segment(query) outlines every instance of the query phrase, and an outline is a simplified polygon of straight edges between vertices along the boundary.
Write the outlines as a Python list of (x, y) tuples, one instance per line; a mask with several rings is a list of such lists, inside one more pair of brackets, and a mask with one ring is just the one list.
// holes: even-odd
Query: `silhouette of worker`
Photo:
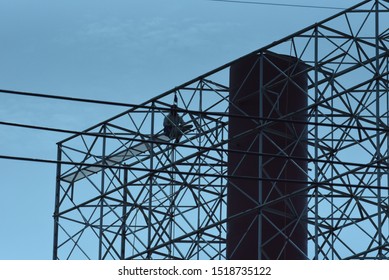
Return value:
[(182, 117), (178, 114), (177, 109), (177, 105), (173, 104), (171, 107), (169, 114), (166, 116), (163, 123), (164, 127), (164, 134), (171, 139), (175, 139), (175, 143), (179, 142), (183, 134), (184, 133), (191, 128), (192, 128), (192, 125), (184, 125), (184, 123)]

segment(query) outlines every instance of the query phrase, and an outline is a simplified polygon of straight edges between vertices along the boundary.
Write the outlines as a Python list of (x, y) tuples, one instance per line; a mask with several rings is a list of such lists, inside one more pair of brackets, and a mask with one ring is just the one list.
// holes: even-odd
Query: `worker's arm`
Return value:
[(184, 125), (184, 122), (182, 117), (180, 115), (179, 117), (179, 121), (178, 125), (180, 126)]
[(172, 126), (172, 124), (168, 116), (167, 115), (164, 119), (163, 126), (166, 126), (164, 127), (168, 126)]

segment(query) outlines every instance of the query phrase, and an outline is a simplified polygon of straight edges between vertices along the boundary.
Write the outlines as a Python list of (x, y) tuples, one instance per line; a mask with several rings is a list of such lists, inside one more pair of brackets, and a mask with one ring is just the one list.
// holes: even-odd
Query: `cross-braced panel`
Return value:
[[(225, 216), (226, 185), (225, 181), (227, 150), (223, 148), (226, 142), (227, 116), (225, 111), (228, 94), (226, 87), (204, 79), (168, 93), (86, 131), (81, 135), (70, 138), (59, 144), (59, 155), (62, 161), (76, 163), (76, 165), (61, 165), (58, 180), (57, 222), (58, 228), (57, 258), (122, 259), (128, 258), (147, 259), (224, 259), (225, 225), (220, 222)], [(170, 105), (174, 100), (178, 100), (179, 110), (184, 122), (192, 124), (192, 129), (184, 133), (178, 144), (163, 134), (163, 121), (170, 110)]]
[[(235, 61), (225, 65), (92, 128), (59, 143), (59, 158), (55, 217), (54, 258), (124, 259), (128, 258), (151, 259), (222, 259), (226, 257), (226, 223), (241, 216), (269, 212), (275, 201), (258, 201), (252, 209), (233, 217), (227, 217), (227, 181), (232, 179), (227, 172), (228, 144), (240, 138), (228, 139), (229, 101), (228, 72)], [(299, 161), (307, 162), (306, 181), (300, 182), (305, 188), (277, 198), (286, 201), (305, 194), (307, 200), (306, 209), (295, 216), (289, 212), (283, 214), (307, 225), (308, 259), (389, 258), (389, 204), (388, 169), (389, 147), (388, 135), (389, 115), (388, 1), (364, 1), (358, 5), (252, 53), (264, 58), (281, 54), (294, 57), (305, 64), (304, 70), (292, 71), (278, 68), (279, 76), (273, 83), (292, 84), (295, 76), (305, 75), (307, 79), (307, 105), (298, 111), (269, 116), (243, 116), (252, 119), (256, 126), (246, 133), (261, 133), (263, 138), (276, 133), (270, 128), (278, 123), (285, 123), (293, 131), (295, 125), (305, 125), (305, 130), (295, 137), (289, 146), (278, 147), (270, 152), (258, 150), (258, 157), (285, 159), (284, 167)], [(192, 130), (185, 134), (177, 144), (163, 136), (162, 123), (175, 96), (178, 100), (179, 110), (185, 121), (193, 125)], [(257, 180), (270, 182), (275, 188), (283, 181), (279, 178), (260, 173)], [(303, 144), (307, 147), (307, 157), (296, 156), (290, 147)], [(277, 228), (278, 234), (288, 235), (284, 228)], [(303, 112), (307, 118), (296, 118)], [(269, 82), (265, 85), (267, 90), (273, 85)]]

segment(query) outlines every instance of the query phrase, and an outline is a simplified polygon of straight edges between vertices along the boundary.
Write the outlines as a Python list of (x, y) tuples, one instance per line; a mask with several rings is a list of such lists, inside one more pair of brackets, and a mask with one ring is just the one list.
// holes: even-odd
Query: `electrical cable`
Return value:
[(263, 2), (251, 1), (231, 0), (209, 0), (207, 1), (220, 2), (232, 3), (243, 4), (255, 4), (260, 5), (277, 6), (286, 7), (303, 8), (307, 8), (326, 9), (339, 10), (343, 10), (346, 8), (337, 7), (323, 6), (305, 5), (293, 4), (275, 3)]
[[(149, 144), (152, 143), (168, 143), (159, 141), (148, 135), (143, 135), (134, 131), (129, 130), (126, 134), (120, 133), (106, 133), (94, 132), (89, 130), (80, 131), (42, 126), (0, 121), (0, 125), (36, 130), (47, 131), (61, 133), (72, 134), (73, 136), (85, 136), (107, 138), (130, 141)], [(281, 123), (302, 124), (307, 125), (327, 127), (350, 130), (355, 129), (359, 131), (373, 131), (377, 133), (387, 133), (389, 129), (388, 127), (375, 128), (373, 127), (363, 127), (359, 124), (355, 125), (327, 123), (317, 123), (309, 121), (288, 119), (282, 118), (281, 119), (275, 118), (262, 118), (254, 116), (231, 115), (223, 113), (212, 112), (211, 114), (224, 117), (232, 117), (246, 119), (250, 119), (254, 121), (265, 121), (261, 125), (259, 124), (258, 129), (264, 129), (271, 126), (276, 123)], [(195, 148), (193, 145), (178, 144), (178, 146)], [(197, 147), (199, 150), (204, 149), (212, 150), (208, 147)], [(193, 111), (192, 114), (202, 114), (205, 112)]]
[(18, 123), (6, 122), (0, 121), (0, 125), (7, 126), (36, 130), (55, 132), (60, 133), (71, 134), (79, 136), (82, 135), (95, 137), (110, 138), (116, 139), (119, 140), (136, 140), (135, 138), (123, 137), (119, 135), (114, 134), (93, 132), (85, 131), (78, 131), (65, 129), (43, 126), (31, 125)]
[[(76, 136), (86, 136), (95, 137), (110, 138), (120, 140), (125, 140), (137, 142), (152, 143), (158, 142), (159, 141), (149, 140), (145, 139), (151, 137), (144, 134), (144, 137), (136, 138), (137, 133), (133, 133), (129, 132), (125, 134), (129, 136), (122, 136), (122, 134), (108, 133), (102, 133), (87, 131), (79, 131), (57, 128), (50, 127), (44, 126), (31, 125), (18, 123), (6, 122), (0, 121), (0, 125), (21, 128), (53, 132), (69, 134)], [(388, 133), (389, 128), (385, 127), (379, 128), (368, 127), (364, 127), (358, 126), (341, 124), (321, 123), (317, 123), (306, 121), (291, 120), (281, 119), (268, 119), (264, 118), (262, 119), (269, 122), (269, 124), (263, 124), (262, 127), (263, 129), (266, 125), (270, 126), (275, 123), (283, 123), (300, 124), (316, 126), (329, 127), (334, 127), (338, 129), (351, 129), (367, 131), (373, 131), (379, 133)], [(185, 144), (181, 146), (188, 147), (193, 147), (193, 145), (186, 146)], [(243, 118), (248, 118), (250, 117), (244, 116), (240, 116)], [(251, 119), (257, 119), (256, 117)], [(138, 135), (142, 135), (139, 132)], [(199, 149), (204, 147), (198, 147)]]
[[(229, 179), (236, 179), (257, 180), (275, 182), (280, 182), (312, 184), (314, 185), (317, 184), (325, 186), (352, 187), (362, 187), (359, 185), (348, 184), (342, 183), (328, 182), (324, 182), (316, 183), (311, 181), (297, 180), (284, 179), (276, 178), (263, 178), (248, 176), (240, 176), (224, 174), (213, 174), (207, 173), (206, 176), (209, 177), (213, 177)], [(38, 158), (22, 157), (14, 156), (0, 155), (0, 159), (41, 163), (69, 165), (87, 167), (113, 168), (113, 166), (106, 165), (102, 164), (92, 164), (79, 162), (75, 162), (56, 160), (44, 159)], [(126, 170), (130, 169), (134, 171), (140, 171), (152, 173), (165, 173), (172, 174), (170, 173), (189, 175), (199, 175), (195, 172), (186, 171), (161, 169), (152, 169), (135, 167), (131, 167), (124, 165), (119, 166), (115, 166), (114, 169), (121, 169)], [(383, 187), (377, 186), (363, 186), (366, 188), (381, 188)], [(360, 168), (362, 168), (366, 165), (361, 165)]]
[[(199, 115), (200, 117), (205, 114), (208, 116), (224, 118), (228, 118), (251, 119), (249, 120), (260, 122), (260, 121), (264, 122), (261, 126), (262, 129), (266, 126), (270, 126), (275, 123), (281, 123), (300, 124), (316, 126), (329, 127), (334, 127), (340, 129), (353, 129), (386, 133), (389, 131), (389, 127), (380, 126), (380, 128), (370, 127), (362, 127), (359, 125), (351, 125), (319, 122), (319, 123), (308, 121), (294, 119), (261, 117), (257, 116), (243, 115), (232, 114), (220, 112), (211, 112), (191, 110), (179, 109), (178, 108), (177, 112), (182, 112), (193, 115)], [(0, 125), (17, 127), (29, 129), (48, 131), (70, 134), (79, 135), (84, 135), (102, 137), (111, 137), (110, 134), (106, 134), (94, 132), (84, 131), (79, 131), (43, 126), (23, 124), (21, 123), (8, 122), (0, 121)], [(169, 110), (167, 108), (147, 106), (142, 106), (151, 109)], [(112, 137), (121, 137), (112, 133)], [(363, 118), (358, 119), (370, 123)], [(133, 140), (127, 137), (123, 139)]]
[[(273, 157), (285, 159), (300, 160), (310, 162), (316, 162), (336, 164), (340, 164), (340, 162), (317, 159), (308, 158), (293, 156), (278, 154), (272, 154), (256, 152), (245, 151), (232, 149), (226, 149), (221, 147), (217, 148), (213, 147), (207, 147), (195, 146), (191, 144), (181, 144), (166, 142), (153, 139), (143, 139), (127, 137), (122, 137), (112, 134), (105, 134), (85, 132), (75, 132), (80, 134), (85, 135), (96, 137), (100, 137), (111, 138), (118, 140), (119, 139), (147, 144), (162, 144), (175, 146), (180, 147), (196, 149), (199, 151), (195, 154), (201, 154), (201, 151), (215, 151), (221, 153), (233, 153), (249, 155), (262, 156)], [(3, 156), (0, 155), (0, 159), (11, 159), (25, 161), (33, 161), (47, 163), (60, 163), (57, 161), (40, 159), (36, 159), (25, 157)], [(40, 129), (60, 132), (73, 133), (73, 131), (50, 128), (8, 123), (0, 122), (0, 124), (29, 128)], [(64, 162), (63, 164), (81, 165), (85, 167), (92, 166), (96, 166), (95, 164), (89, 164), (81, 162), (78, 163), (74, 162)], [(367, 165), (353, 162), (342, 162), (342, 164), (346, 164), (350, 166), (363, 167), (367, 167)], [(98, 166), (104, 168), (113, 167), (111, 166), (105, 166), (101, 164), (97, 165)], [(117, 166), (114, 168), (122, 168)], [(369, 166), (372, 167), (371, 163)]]
[(116, 102), (101, 100), (92, 99), (80, 98), (63, 96), (46, 94), (21, 91), (8, 90), (4, 89), (0, 89), (0, 93), (16, 95), (21, 95), (23, 96), (36, 97), (63, 100), (71, 101), (88, 103), (92, 103), (104, 105), (120, 106), (125, 107), (134, 107), (139, 105), (120, 102)]

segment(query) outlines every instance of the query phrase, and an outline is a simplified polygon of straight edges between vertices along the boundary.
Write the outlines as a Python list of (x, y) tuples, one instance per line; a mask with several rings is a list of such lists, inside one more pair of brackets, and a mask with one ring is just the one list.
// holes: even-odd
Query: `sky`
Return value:
[[(328, 9), (298, 8), (267, 5), (229, 3), (205, 0), (69, 0), (65, 1), (41, 0), (0, 0), (0, 39), (0, 89), (23, 91), (138, 104), (196, 77), (334, 14), (340, 10)], [(55, 165), (0, 159), (0, 259), (46, 260), (52, 258), (54, 197), (56, 169)], [(0, 121), (52, 127), (77, 131), (82, 130), (122, 112), (127, 108), (0, 94)], [(56, 143), (71, 135), (31, 130), (0, 125), (0, 155), (52, 159), (56, 159)], [(358, 0), (326, 1), (312, 0), (268, 1), (274, 3), (339, 7), (349, 7), (359, 2)]]

